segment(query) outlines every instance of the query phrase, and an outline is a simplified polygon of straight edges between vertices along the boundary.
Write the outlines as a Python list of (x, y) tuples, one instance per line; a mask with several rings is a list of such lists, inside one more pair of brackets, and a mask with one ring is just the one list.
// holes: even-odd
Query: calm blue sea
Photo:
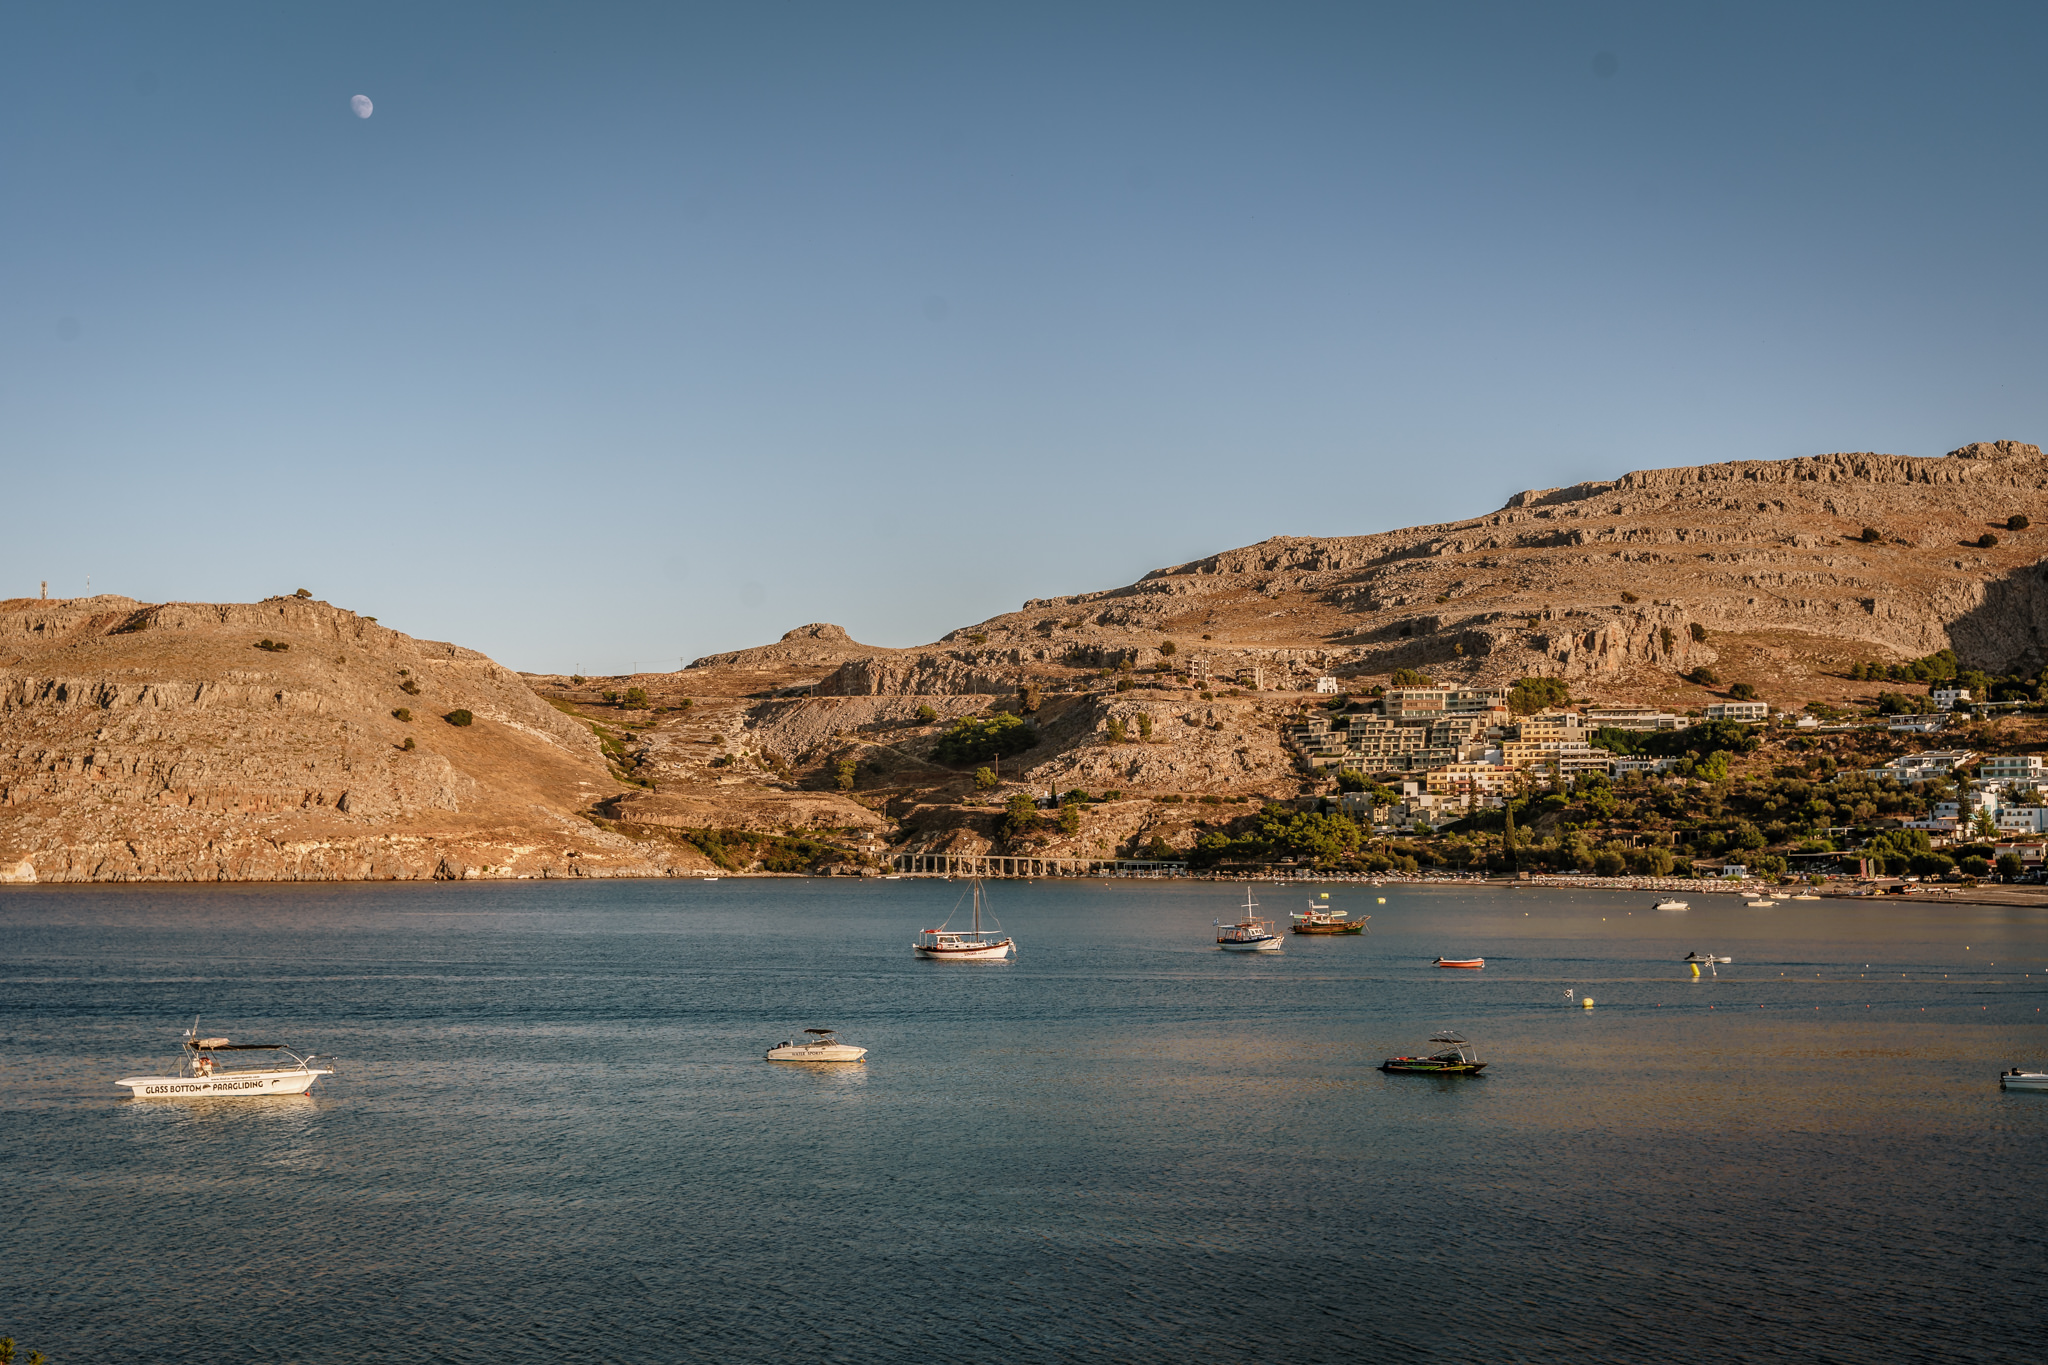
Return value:
[[(1217, 954), (1210, 927), (1242, 894), (1226, 885), (994, 883), (994, 907), (1022, 951), (1008, 964), (923, 963), (907, 947), (960, 898), (960, 883), (718, 882), (6, 890), (0, 898), (0, 1330), (68, 1365), (85, 1362), (954, 1361), (2038, 1361), (2048, 1097), (2000, 1093), (2000, 1068), (2048, 1059), (2048, 916), (2031, 910), (1821, 902), (1754, 911), (1728, 896), (1658, 915), (1646, 895), (1455, 889), (1332, 890), (1334, 905), (1374, 916), (1370, 938), (1293, 939), (1272, 958)], [(131, 1101), (111, 1081), (161, 1068), (195, 1014), (209, 1032), (333, 1053), (338, 1071), (305, 1100)], [(1376, 1063), (1460, 1027), (1492, 1063), (1478, 1079), (1385, 1076)], [(815, 1069), (764, 1063), (764, 1049), (810, 1024), (872, 1049), (864, 1066)], [(1678, 961), (1689, 949), (1736, 959), (1697, 983)], [(1432, 970), (1436, 955), (1485, 955), (1483, 973)], [(1268, 913), (1283, 914), (1310, 892), (1262, 887)]]

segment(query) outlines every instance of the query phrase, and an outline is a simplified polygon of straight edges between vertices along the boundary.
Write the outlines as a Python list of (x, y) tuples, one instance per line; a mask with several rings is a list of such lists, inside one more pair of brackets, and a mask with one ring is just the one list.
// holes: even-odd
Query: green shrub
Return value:
[(1637, 594), (1625, 590), (1620, 593), (1620, 599), (1623, 604), (1634, 605), (1640, 600)]
[(586, 680), (584, 676), (580, 675), (572, 675), (570, 680), (572, 685), (581, 686)]
[(1165, 657), (1172, 657), (1177, 651), (1177, 645), (1173, 640), (1169, 639), (1162, 642), (1159, 647), (1160, 654)]
[(2009, 531), (2019, 531), (2027, 529), (2030, 525), (2030, 520), (2026, 514), (2014, 514), (2008, 518), (2006, 526)]
[(954, 722), (941, 737), (934, 749), (934, 757), (942, 763), (961, 764), (1005, 757), (1032, 748), (1038, 741), (1038, 731), (1019, 716), (1005, 712), (982, 717), (964, 717)]
[(1126, 725), (1121, 717), (1111, 717), (1108, 722), (1106, 731), (1109, 744), (1123, 744), (1126, 740)]
[(983, 632), (973, 632), (968, 637), (971, 642), (977, 645), (982, 645), (987, 643), (989, 636)]
[(1883, 539), (1883, 533), (1875, 528), (1865, 527), (1860, 534), (1859, 539), (1865, 543), (1877, 543)]
[(1746, 682), (1737, 682), (1730, 687), (1730, 696), (1738, 700), (1753, 700), (1757, 696), (1753, 685)]
[(421, 689), (416, 681), (408, 677), (400, 683), (400, 690), (408, 695), (416, 696), (420, 694)]
[(836, 767), (836, 784), (839, 791), (853, 791), (859, 763), (856, 758), (848, 758), (839, 761)]
[(1058, 821), (1060, 830), (1065, 834), (1072, 835), (1080, 832), (1083, 822), (1083, 807), (1076, 803), (1066, 803), (1061, 806)]
[(415, 750), (416, 746), (415, 740), (409, 735), (400, 746), (402, 750), (409, 752)]
[(931, 723), (937, 720), (937, 713), (929, 704), (919, 705), (914, 717), (921, 723)]
[(1710, 668), (1703, 666), (1694, 669), (1689, 673), (1682, 676), (1693, 684), (1704, 687), (1712, 687), (1719, 683), (1718, 675)]
[(413, 718), (409, 708), (399, 707), (392, 711), (391, 716), (402, 723), (410, 723)]
[(294, 596), (300, 599), (311, 599), (312, 593), (308, 590), (302, 587), (295, 591)]
[(281, 652), (288, 651), (291, 647), (289, 643), (283, 642), (277, 642), (266, 638), (255, 644), (255, 648), (268, 652)]
[(1564, 706), (1570, 702), (1570, 691), (1563, 679), (1543, 677), (1525, 677), (1518, 680), (1510, 690), (1508, 701), (1511, 711), (1518, 716), (1532, 714), (1550, 706)]
[(624, 695), (625, 704), (630, 707), (643, 708), (648, 705), (648, 696), (644, 688), (634, 687), (627, 690)]
[(974, 784), (977, 790), (983, 791), (992, 790), (999, 784), (999, 780), (994, 770), (989, 767), (982, 767), (977, 769), (974, 775)]
[(1137, 717), (1137, 723), (1140, 742), (1150, 743), (1153, 733), (1153, 720), (1149, 713), (1140, 713)]
[(1433, 686), (1433, 679), (1418, 671), (1400, 667), (1391, 674), (1388, 685), (1396, 688), (1425, 687)]
[(1688, 629), (1691, 639), (1696, 643), (1704, 643), (1707, 638), (1707, 631), (1699, 622), (1693, 622), (1688, 624)]
[(459, 727), (467, 727), (473, 724), (474, 718), (471, 712), (466, 709), (457, 709), (445, 715), (445, 720), (451, 725)]
[(1999, 543), (1998, 537), (1994, 533), (1987, 532), (1980, 536), (1977, 542), (1978, 547), (1988, 549), (1996, 547)]

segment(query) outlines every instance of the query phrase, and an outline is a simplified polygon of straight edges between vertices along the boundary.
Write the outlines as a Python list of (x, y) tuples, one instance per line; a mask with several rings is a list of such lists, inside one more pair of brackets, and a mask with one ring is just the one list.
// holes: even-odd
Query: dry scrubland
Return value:
[[(1371, 536), (1276, 539), (1152, 573), (1127, 588), (1034, 602), (916, 649), (872, 649), (823, 624), (671, 673), (597, 679), (517, 675), (472, 650), (411, 639), (356, 613), (295, 595), (247, 605), (143, 604), (120, 598), (0, 602), (0, 876), (23, 880), (659, 875), (725, 868), (851, 866), (890, 850), (983, 852), (996, 840), (1005, 795), (1083, 789), (1095, 799), (1072, 832), (1049, 822), (1007, 841), (1045, 854), (1093, 856), (1188, 844), (1263, 800), (1311, 793), (1278, 736), (1318, 674), (1359, 690), (1404, 667), (1456, 684), (1502, 685), (1527, 675), (1564, 677), (1577, 695), (1689, 710), (1721, 695), (1682, 676), (1704, 667), (1781, 705), (1856, 703), (1897, 685), (1849, 681), (1853, 664), (1913, 659), (1947, 647), (1997, 673), (2048, 664), (2048, 587), (2038, 530), (2008, 530), (2012, 518), (2042, 511), (2048, 468), (2036, 447), (1998, 441), (1931, 458), (1851, 453), (1654, 471), (1517, 496), (1486, 517)], [(1001, 785), (977, 793), (973, 767), (938, 763), (934, 750), (948, 722), (994, 709), (1027, 712), (1038, 743), (1000, 763)]]

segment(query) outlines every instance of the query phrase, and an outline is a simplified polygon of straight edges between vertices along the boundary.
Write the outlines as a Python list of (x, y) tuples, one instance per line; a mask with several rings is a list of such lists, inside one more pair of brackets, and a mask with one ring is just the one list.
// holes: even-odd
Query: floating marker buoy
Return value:
[(1377, 898), (1379, 904), (1385, 904), (1386, 902), (1384, 897)]
[(1581, 1007), (1584, 1009), (1592, 1009), (1596, 1002), (1590, 997), (1584, 997), (1581, 1001)]

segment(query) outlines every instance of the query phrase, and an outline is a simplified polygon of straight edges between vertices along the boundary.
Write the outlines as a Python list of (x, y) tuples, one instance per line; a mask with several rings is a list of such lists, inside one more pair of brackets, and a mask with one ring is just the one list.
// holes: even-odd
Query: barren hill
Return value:
[[(1320, 675), (1355, 691), (1409, 668), (1448, 682), (1500, 685), (1529, 674), (1565, 677), (1579, 694), (1695, 709), (1715, 693), (1687, 677), (1704, 665), (1783, 706), (1869, 694), (1848, 665), (1915, 658), (1946, 647), (1993, 671), (2048, 665), (2048, 593), (2036, 531), (2014, 521), (2048, 509), (2048, 464), (2035, 446), (1995, 441), (1934, 458), (1858, 453), (1651, 471), (1515, 496), (1493, 513), (1456, 522), (1351, 538), (1282, 537), (1152, 572), (1132, 586), (1029, 603), (917, 649), (865, 647), (831, 624), (800, 626), (775, 643), (698, 660), (680, 672), (599, 679), (514, 674), (473, 651), (411, 639), (354, 613), (296, 596), (243, 605), (143, 604), (123, 598), (0, 602), (0, 877), (23, 880), (648, 875), (723, 866), (813, 867), (895, 851), (986, 850), (1005, 794), (1085, 789), (1095, 800), (1083, 829), (1038, 832), (1033, 852), (1076, 857), (1180, 846), (1241, 802), (1307, 792), (1278, 734)], [(949, 722), (994, 708), (1028, 712), (1036, 744), (1003, 762), (995, 791), (976, 791), (972, 765), (940, 763), (935, 747)]]
[[(620, 788), (592, 731), (544, 703), (512, 672), (470, 649), (413, 639), (348, 610), (293, 596), (249, 604), (149, 604), (103, 595), (78, 601), (0, 601), (0, 878), (12, 881), (421, 878), (654, 874), (674, 861), (592, 826), (579, 812)], [(460, 710), (471, 714), (467, 726), (444, 719)]]

